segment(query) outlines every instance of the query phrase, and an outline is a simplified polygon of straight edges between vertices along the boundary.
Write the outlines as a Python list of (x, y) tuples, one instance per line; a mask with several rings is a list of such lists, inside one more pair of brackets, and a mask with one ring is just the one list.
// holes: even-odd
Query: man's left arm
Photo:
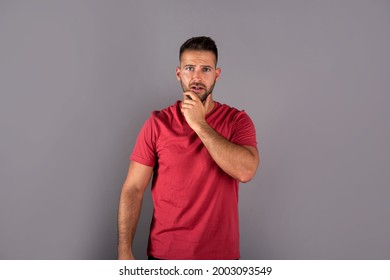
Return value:
[(208, 96), (204, 105), (195, 94), (186, 92), (192, 97), (192, 100), (184, 100), (182, 107), (182, 111), (188, 123), (197, 134), (207, 149), (211, 156), (218, 165), (223, 170), (232, 177), (242, 182), (248, 182), (254, 177), (259, 163), (259, 156), (257, 148), (252, 146), (244, 146), (238, 145), (229, 141), (218, 133), (209, 125), (205, 119), (206, 109), (211, 101), (211, 95)]

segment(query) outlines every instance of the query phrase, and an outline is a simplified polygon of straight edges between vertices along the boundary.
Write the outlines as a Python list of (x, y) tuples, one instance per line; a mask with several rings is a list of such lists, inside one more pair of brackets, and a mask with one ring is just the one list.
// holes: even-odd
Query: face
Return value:
[(221, 72), (220, 68), (216, 68), (216, 59), (214, 54), (210, 51), (202, 51), (188, 50), (183, 52), (181, 57), (180, 66), (176, 68), (176, 74), (177, 78), (181, 84), (183, 92), (191, 91), (198, 95), (203, 102), (209, 94), (212, 93), (215, 84), (219, 77)]

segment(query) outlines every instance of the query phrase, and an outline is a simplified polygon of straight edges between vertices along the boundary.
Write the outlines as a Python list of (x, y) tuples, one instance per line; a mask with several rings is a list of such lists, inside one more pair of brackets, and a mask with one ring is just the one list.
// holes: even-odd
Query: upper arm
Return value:
[(129, 167), (127, 176), (123, 186), (123, 190), (134, 190), (139, 191), (142, 193), (144, 192), (149, 183), (153, 173), (153, 167), (141, 164), (135, 161), (131, 161)]
[(256, 134), (256, 130), (253, 122), (249, 116), (249, 115), (244, 112), (246, 111), (240, 111), (235, 117), (233, 121), (233, 129), (232, 134), (230, 137), (230, 141), (238, 145), (240, 145), (246, 147), (256, 147), (257, 145)]

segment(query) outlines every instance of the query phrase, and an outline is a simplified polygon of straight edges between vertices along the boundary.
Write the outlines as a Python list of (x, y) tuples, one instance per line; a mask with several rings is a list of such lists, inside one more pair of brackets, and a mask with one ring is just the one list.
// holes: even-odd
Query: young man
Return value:
[(186, 41), (180, 48), (180, 66), (176, 70), (176, 76), (183, 89), (183, 99), (163, 110), (153, 112), (151, 116), (145, 123), (137, 139), (132, 155), (127, 177), (124, 183), (119, 203), (118, 226), (119, 235), (118, 246), (118, 259), (134, 259), (131, 248), (140, 212), (144, 192), (152, 177), (152, 193), (154, 209), (147, 252), (150, 259), (240, 259), (239, 242), (238, 199), (238, 183), (250, 181), (255, 174), (259, 161), (255, 129), (251, 120), (245, 112), (214, 101), (213, 90), (222, 70), (217, 68), (218, 52), (214, 41), (208, 37), (195, 37)]

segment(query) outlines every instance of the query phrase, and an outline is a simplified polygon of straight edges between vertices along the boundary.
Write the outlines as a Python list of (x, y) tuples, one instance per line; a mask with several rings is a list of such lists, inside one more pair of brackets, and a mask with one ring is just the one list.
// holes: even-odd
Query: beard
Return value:
[(201, 83), (192, 83), (187, 86), (181, 81), (180, 82), (183, 92), (192, 91), (191, 88), (191, 87), (196, 86), (201, 86), (205, 92), (204, 94), (193, 92), (196, 94), (197, 94), (201, 101), (204, 102), (209, 94), (211, 94), (214, 88), (216, 83), (216, 79), (215, 79), (212, 85), (208, 88), (203, 84)]

